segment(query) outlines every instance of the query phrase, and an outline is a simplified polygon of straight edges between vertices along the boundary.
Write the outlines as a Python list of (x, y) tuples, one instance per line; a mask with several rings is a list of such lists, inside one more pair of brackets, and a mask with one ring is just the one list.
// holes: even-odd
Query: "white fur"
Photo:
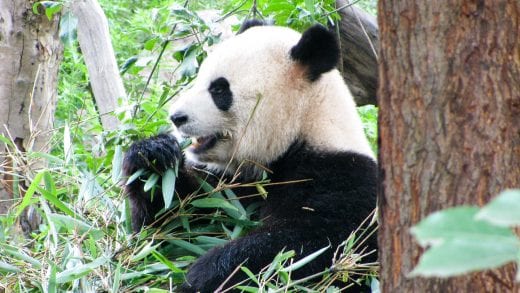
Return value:
[[(204, 136), (219, 132), (228, 131), (232, 133), (232, 139), (218, 142), (216, 146), (201, 155), (193, 154), (188, 148), (187, 159), (192, 162), (207, 164), (210, 169), (223, 169), (227, 167), (229, 172), (233, 172), (242, 161), (251, 161), (263, 165), (272, 162), (282, 155), (297, 138), (304, 138), (314, 149), (326, 151), (352, 151), (374, 157), (367, 140), (351, 94), (337, 70), (323, 74), (316, 82), (310, 82), (306, 77), (304, 67), (290, 58), (290, 50), (298, 41), (301, 35), (291, 29), (273, 26), (263, 26), (249, 28), (243, 33), (216, 46), (209, 54), (202, 64), (197, 78), (191, 88), (183, 93), (172, 106), (170, 112), (183, 111), (189, 116), (189, 122), (177, 129), (182, 136)], [(209, 84), (218, 77), (225, 77), (229, 82), (233, 97), (232, 107), (226, 112), (217, 109), (208, 90)], [(234, 161), (228, 165), (233, 156)]]

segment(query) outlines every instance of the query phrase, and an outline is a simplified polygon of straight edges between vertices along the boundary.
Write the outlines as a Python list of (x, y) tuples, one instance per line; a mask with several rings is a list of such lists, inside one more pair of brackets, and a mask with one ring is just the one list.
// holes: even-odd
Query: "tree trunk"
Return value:
[(519, 285), (514, 283), (514, 266), (510, 265), (502, 269), (447, 279), (407, 278), (408, 274), (417, 263), (421, 250), (411, 237), (409, 228), (433, 211), (461, 204), (483, 205), (505, 188), (520, 187), (520, 2), (516, 0), (479, 1), (453, 0), (440, 3), (436, 1), (383, 0), (379, 2), (378, 15), (380, 34), (380, 81), (378, 94), (380, 109), (380, 156), (381, 180), (379, 205), (380, 211), (380, 237), (381, 285), (384, 292), (517, 292)]
[[(57, 96), (57, 76), (62, 49), (58, 35), (59, 16), (55, 16), (50, 22), (43, 12), (39, 15), (33, 14), (32, 7), (35, 1), (19, 0), (14, 1), (0, 0), (0, 56), (1, 60), (0, 65), (0, 134), (10, 138), (14, 141), (15, 147), (6, 148), (0, 144), (0, 214), (5, 214), (12, 204), (16, 194), (23, 195), (24, 179), (33, 170), (43, 167), (42, 161), (26, 161), (16, 153), (28, 151), (48, 152), (51, 133)], [(20, 178), (19, 184), (14, 184), (15, 178)], [(8, 148), (11, 155), (6, 154)], [(28, 225), (34, 224), (29, 221)]]
[(379, 46), (379, 34), (376, 19), (375, 17), (352, 5), (349, 6), (347, 0), (336, 0), (336, 7), (341, 8), (339, 12), (341, 19), (339, 27), (340, 41), (342, 56), (342, 60), (343, 76), (351, 91), (358, 106), (369, 104), (377, 105), (376, 92), (378, 75), (377, 74), (377, 58), (376, 53)]
[(97, 0), (77, 0), (73, 2), (72, 9), (73, 13), (78, 19), (78, 39), (88, 71), (89, 77), (97, 107), (101, 118), (102, 127), (106, 130), (115, 130), (120, 122), (111, 114), (118, 107), (117, 98), (126, 98), (126, 94), (122, 80), (120, 75), (110, 37), (108, 23), (107, 19)]

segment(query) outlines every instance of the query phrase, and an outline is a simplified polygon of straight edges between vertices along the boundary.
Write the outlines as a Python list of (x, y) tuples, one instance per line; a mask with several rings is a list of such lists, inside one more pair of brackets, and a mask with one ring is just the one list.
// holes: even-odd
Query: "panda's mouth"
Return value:
[(231, 137), (231, 133), (227, 131), (223, 131), (225, 132), (221, 132), (210, 135), (205, 136), (191, 137), (190, 138), (192, 142), (190, 147), (193, 152), (199, 154), (204, 152), (212, 148), (216, 145), (219, 140), (223, 140), (230, 139)]

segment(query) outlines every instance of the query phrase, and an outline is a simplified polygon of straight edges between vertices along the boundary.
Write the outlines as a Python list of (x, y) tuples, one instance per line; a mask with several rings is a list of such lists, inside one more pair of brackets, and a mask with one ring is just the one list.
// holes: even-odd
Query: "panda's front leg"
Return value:
[(172, 135), (166, 134), (160, 134), (160, 135), (139, 141), (132, 144), (125, 155), (123, 166), (123, 175), (129, 177), (139, 170), (144, 170), (143, 174), (137, 179), (125, 186), (125, 193), (129, 197), (132, 211), (132, 225), (135, 232), (139, 231), (144, 225), (148, 225), (154, 222), (156, 214), (164, 207), (164, 203), (160, 188), (156, 189), (152, 196), (151, 191), (144, 191), (144, 185), (147, 178), (153, 173), (157, 173), (161, 175), (169, 168), (173, 168), (177, 163), (179, 167), (179, 172), (175, 190), (179, 192), (183, 186), (188, 184), (190, 180), (186, 178), (185, 171), (183, 167), (183, 156), (178, 142)]
[[(294, 250), (298, 259), (329, 245), (328, 240), (306, 229), (301, 223), (294, 222), (281, 225), (265, 225), (244, 237), (231, 241), (223, 246), (214, 248), (198, 259), (190, 268), (187, 274), (185, 282), (177, 292), (188, 293), (197, 292), (206, 293), (213, 292), (220, 287), (224, 289), (229, 288), (238, 283), (248, 279), (247, 275), (238, 267), (243, 265), (255, 273), (259, 272), (265, 267), (269, 265), (280, 251)], [(300, 271), (297, 277), (323, 270), (329, 265), (332, 254), (331, 248)]]

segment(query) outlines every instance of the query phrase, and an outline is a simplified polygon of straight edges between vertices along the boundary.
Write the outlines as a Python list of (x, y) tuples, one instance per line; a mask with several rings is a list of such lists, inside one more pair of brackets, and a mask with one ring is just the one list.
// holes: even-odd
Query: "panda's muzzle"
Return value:
[(227, 132), (218, 133), (206, 136), (196, 137), (191, 137), (192, 142), (191, 146), (194, 153), (202, 153), (212, 148), (216, 145), (219, 140), (222, 140), (231, 138), (231, 134), (230, 133), (226, 131)]
[(191, 146), (194, 153), (201, 153), (208, 150), (212, 148), (216, 145), (218, 139), (217, 135), (213, 135), (205, 136), (201, 137), (191, 138), (192, 142)]

